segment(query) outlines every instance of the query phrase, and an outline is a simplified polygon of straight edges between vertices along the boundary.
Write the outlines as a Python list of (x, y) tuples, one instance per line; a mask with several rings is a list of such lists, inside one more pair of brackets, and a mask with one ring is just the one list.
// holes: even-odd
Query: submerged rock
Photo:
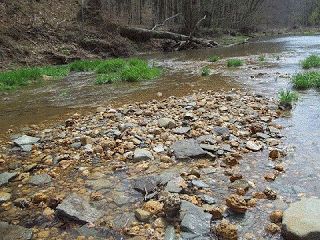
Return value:
[(320, 199), (315, 199), (311, 198), (309, 199), (304, 199), (298, 202), (291, 204), (288, 209), (284, 211), (282, 225), (283, 223), (283, 235), (285, 239), (292, 240), (316, 240), (320, 239)]
[(99, 218), (103, 216), (103, 213), (98, 211), (98, 210), (90, 206), (90, 204), (81, 197), (78, 195), (73, 193), (68, 197), (62, 201), (62, 203), (58, 205), (56, 209), (58, 216), (62, 217), (66, 217), (70, 219), (84, 223), (92, 223), (99, 219)]
[(202, 149), (198, 142), (193, 139), (187, 139), (189, 140), (185, 140), (179, 141), (173, 144), (171, 147), (175, 156), (178, 160), (182, 160), (195, 158), (199, 158), (208, 156), (208, 153)]
[(32, 239), (32, 236), (33, 234), (31, 229), (28, 229), (21, 226), (8, 224), (7, 222), (0, 222), (0, 239), (3, 240), (28, 240)]

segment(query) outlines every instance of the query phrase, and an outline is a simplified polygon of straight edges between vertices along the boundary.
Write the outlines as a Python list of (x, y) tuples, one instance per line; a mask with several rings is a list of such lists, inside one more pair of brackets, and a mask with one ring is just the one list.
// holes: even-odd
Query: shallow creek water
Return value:
[[(49, 83), (36, 89), (21, 90), (16, 94), (11, 93), (0, 96), (2, 100), (0, 104), (0, 131), (4, 133), (10, 128), (16, 129), (27, 124), (38, 124), (44, 121), (56, 120), (74, 112), (82, 111), (86, 112), (99, 105), (118, 105), (135, 101), (143, 101), (160, 98), (156, 93), (161, 92), (163, 98), (173, 95), (178, 96), (186, 95), (195, 90), (216, 90), (236, 88), (251, 90), (270, 97), (276, 97), (278, 90), (285, 88), (290, 88), (289, 77), (298, 72), (302, 71), (299, 62), (308, 55), (320, 53), (320, 36), (292, 36), (267, 39), (259, 39), (247, 44), (224, 48), (197, 50), (177, 53), (157, 54), (145, 56), (152, 62), (164, 68), (166, 72), (162, 78), (145, 83), (98, 86), (94, 84), (94, 76), (90, 74), (74, 74), (62, 81)], [(246, 233), (253, 233), (263, 239), (281, 239), (280, 235), (271, 236), (266, 234), (264, 229), (271, 211), (275, 209), (285, 209), (290, 202), (295, 201), (303, 196), (319, 196), (320, 192), (319, 180), (320, 172), (320, 93), (311, 90), (300, 92), (300, 100), (290, 114), (277, 120), (283, 126), (284, 144), (287, 148), (289, 154), (283, 160), (286, 172), (282, 174), (273, 182), (266, 184), (278, 192), (278, 199), (274, 201), (259, 201), (258, 206), (250, 210), (242, 217), (230, 215), (228, 219), (239, 224), (242, 237)], [(263, 174), (272, 169), (267, 151), (246, 155), (241, 162), (240, 172), (249, 180), (255, 182), (256, 190), (263, 190), (266, 185)], [(113, 192), (112, 196), (121, 206), (121, 199), (127, 197), (133, 198), (134, 193), (128, 192), (128, 183), (122, 179), (129, 177), (120, 174), (109, 181), (111, 186), (105, 186), (107, 192), (109, 187), (113, 189), (116, 182), (118, 195)], [(225, 69), (226, 58), (239, 57), (244, 59), (248, 63), (237, 69)], [(200, 77), (200, 69), (205, 66), (209, 66), (213, 74), (208, 77)], [(205, 60), (211, 55), (219, 55), (224, 59), (217, 63), (210, 63)], [(113, 214), (124, 210), (116, 206), (105, 210)], [(217, 179), (217, 189), (221, 188), (218, 183), (225, 180), (223, 176), (217, 176), (213, 174), (212, 178)], [(257, 57), (262, 54), (266, 55), (266, 62), (259, 62)], [(228, 191), (226, 188), (220, 191)]]

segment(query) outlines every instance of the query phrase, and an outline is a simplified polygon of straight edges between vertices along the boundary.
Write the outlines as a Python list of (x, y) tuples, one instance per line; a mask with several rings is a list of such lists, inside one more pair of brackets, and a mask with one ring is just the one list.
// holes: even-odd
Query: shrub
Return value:
[(239, 67), (243, 65), (243, 61), (240, 59), (229, 59), (227, 62), (227, 66), (230, 67)]
[(311, 55), (301, 62), (302, 67), (305, 69), (315, 68), (320, 67), (320, 56), (315, 55)]
[(302, 73), (295, 75), (292, 79), (292, 83), (294, 88), (296, 89), (303, 90), (314, 87), (319, 88), (320, 86), (320, 73), (318, 72), (305, 72), (307, 73)]
[(216, 55), (212, 55), (214, 56), (210, 56), (208, 60), (210, 62), (216, 62), (220, 60), (220, 57)]
[(201, 74), (203, 76), (209, 76), (210, 74), (210, 69), (208, 67), (204, 67), (203, 69), (202, 67)]
[(291, 109), (293, 105), (298, 99), (298, 94), (289, 90), (283, 90), (279, 92), (279, 105), (282, 107), (286, 109)]
[(258, 59), (260, 62), (264, 62), (266, 60), (264, 55), (260, 55), (258, 58)]

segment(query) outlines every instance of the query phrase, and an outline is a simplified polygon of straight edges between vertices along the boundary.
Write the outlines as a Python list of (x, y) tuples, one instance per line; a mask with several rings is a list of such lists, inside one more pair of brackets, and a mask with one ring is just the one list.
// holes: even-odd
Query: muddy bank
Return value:
[[(165, 234), (178, 235), (187, 238), (191, 236), (209, 239), (217, 235), (226, 236), (230, 234), (246, 237), (255, 236), (257, 238), (270, 236), (263, 226), (269, 224), (268, 213), (261, 209), (270, 208), (274, 200), (278, 198), (277, 193), (268, 187), (269, 181), (274, 181), (284, 169), (280, 162), (268, 160), (268, 152), (273, 160), (281, 159), (284, 153), (281, 149), (281, 126), (272, 122), (278, 116), (276, 103), (262, 96), (241, 92), (225, 92), (221, 93), (207, 92), (179, 98), (173, 97), (160, 101), (155, 100), (147, 103), (136, 103), (116, 108), (98, 107), (97, 113), (83, 116), (76, 114), (62, 124), (45, 129), (35, 126), (25, 131), (23, 136), (13, 136), (11, 146), (3, 145), (1, 159), (1, 192), (2, 200), (0, 216), (2, 220), (11, 224), (22, 226), (32, 231), (33, 239), (69, 239), (86, 236), (92, 236), (96, 239), (111, 236), (115, 239), (130, 239), (138, 236), (142, 239), (163, 239)], [(263, 161), (269, 162), (274, 168), (266, 171), (259, 179), (244, 178), (246, 170), (241, 167), (247, 160), (246, 153), (262, 151), (267, 154)], [(259, 226), (252, 224), (256, 216), (260, 218), (264, 216)], [(230, 223), (220, 223), (220, 219), (227, 219)], [(250, 225), (250, 231), (240, 225)], [(82, 204), (81, 210), (77, 205)]]

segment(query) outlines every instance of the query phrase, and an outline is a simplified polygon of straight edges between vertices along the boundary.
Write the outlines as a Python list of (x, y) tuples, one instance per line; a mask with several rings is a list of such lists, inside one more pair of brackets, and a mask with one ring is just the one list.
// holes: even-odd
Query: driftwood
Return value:
[(120, 26), (119, 31), (122, 36), (127, 38), (136, 40), (145, 41), (152, 39), (152, 38), (157, 39), (168, 39), (173, 40), (177, 42), (183, 42), (184, 45), (187, 42), (191, 42), (200, 45), (204, 47), (213, 47), (218, 45), (217, 43), (212, 40), (211, 40), (200, 38), (191, 37), (186, 35), (170, 32), (164, 31), (159, 31), (140, 28), (132, 27), (121, 27)]

